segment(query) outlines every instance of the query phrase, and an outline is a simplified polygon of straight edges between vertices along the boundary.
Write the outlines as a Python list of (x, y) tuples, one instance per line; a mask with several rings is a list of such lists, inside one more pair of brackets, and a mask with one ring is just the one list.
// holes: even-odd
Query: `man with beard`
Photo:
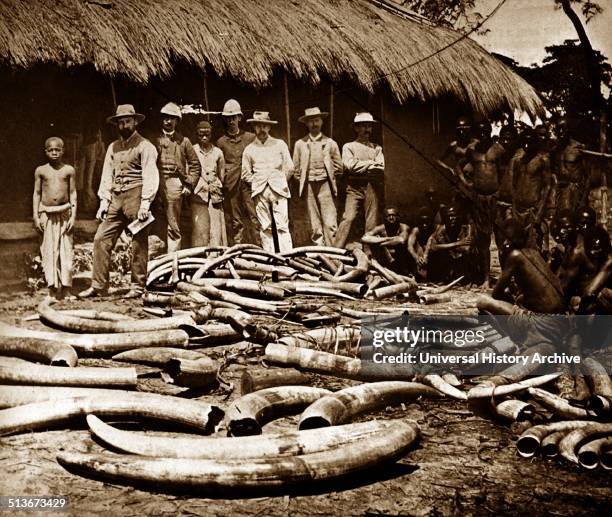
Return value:
[[(137, 125), (145, 118), (143, 114), (136, 113), (132, 105), (119, 105), (114, 116), (109, 117), (107, 121), (116, 125), (120, 136), (107, 149), (98, 195), (100, 199), (100, 205), (96, 217), (101, 223), (98, 228), (94, 240), (92, 281), (91, 287), (79, 294), (82, 299), (105, 295), (108, 287), (111, 252), (123, 230), (134, 220), (146, 221), (149, 217), (149, 210), (159, 185), (159, 174), (156, 163), (157, 153), (155, 146), (136, 131)], [(123, 297), (137, 297), (142, 293), (146, 280), (148, 257), (148, 230), (146, 226), (132, 237), (132, 247), (131, 275), (132, 289)]]
[(261, 245), (259, 233), (259, 224), (255, 210), (255, 206), (252, 198), (250, 185), (241, 180), (241, 170), (243, 153), (247, 145), (254, 141), (256, 134), (241, 129), (240, 125), (243, 115), (240, 104), (234, 99), (229, 99), (223, 106), (222, 115), (225, 127), (225, 134), (217, 140), (216, 146), (222, 150), (225, 162), (225, 172), (223, 182), (225, 198), (225, 210), (229, 218), (228, 222), (232, 228), (234, 244), (250, 242), (256, 244)]
[(335, 246), (341, 248), (345, 247), (353, 223), (362, 205), (365, 213), (365, 231), (369, 232), (377, 226), (379, 218), (379, 192), (384, 186), (384, 178), (385, 162), (382, 147), (370, 141), (373, 127), (376, 122), (369, 112), (356, 113), (353, 123), (356, 139), (344, 145), (342, 151), (342, 159), (347, 186), (344, 212), (336, 235)]
[(574, 138), (574, 129), (567, 118), (561, 118), (557, 124), (556, 131), (558, 140), (554, 153), (554, 168), (553, 172), (557, 180), (557, 189), (555, 203), (557, 211), (566, 210), (574, 211), (585, 203), (588, 195), (588, 172), (582, 156), (582, 151), (586, 147)]
[(552, 182), (549, 153), (547, 148), (548, 144), (548, 134), (545, 126), (539, 126), (532, 130), (527, 130), (525, 136), (525, 145), (517, 150), (510, 163), (509, 169), (512, 176), (512, 182), (513, 218), (528, 231), (528, 245), (546, 253), (548, 248), (547, 233), (542, 228), (544, 210)]
[(483, 121), (478, 124), (476, 134), (477, 140), (468, 146), (466, 157), (471, 169), (471, 177), (469, 181), (462, 175), (462, 180), (473, 196), (472, 214), (475, 230), (475, 243), (479, 257), (479, 276), (483, 288), (488, 288), (490, 272), (490, 253), (491, 237), (497, 210), (497, 194), (499, 187), (499, 179), (505, 148), (491, 139), (491, 123)]
[(304, 115), (298, 119), (308, 128), (309, 133), (295, 143), (293, 159), (296, 174), (299, 181), (299, 196), (301, 197), (306, 189), (307, 195), (307, 204), (313, 243), (317, 245), (333, 246), (337, 227), (337, 214), (334, 199), (337, 194), (336, 175), (342, 173), (342, 161), (339, 148), (336, 142), (322, 133), (323, 118), (327, 117), (329, 113), (323, 112), (317, 107), (306, 109)]
[(400, 222), (400, 218), (399, 211), (393, 207), (387, 207), (384, 212), (384, 223), (376, 227), (372, 230), (368, 232), (362, 237), (361, 242), (369, 246), (373, 256), (377, 259), (379, 263), (395, 272), (403, 275), (407, 275), (414, 272), (414, 262), (408, 251), (407, 244), (410, 228), (405, 224)]
[(166, 227), (161, 231), (162, 237), (167, 234), (167, 253), (175, 252), (181, 248), (181, 231), (180, 224), (183, 199), (191, 195), (201, 173), (201, 165), (189, 139), (176, 130), (178, 123), (182, 117), (179, 106), (171, 102), (163, 107), (160, 112), (162, 117), (162, 133), (152, 140), (158, 151), (158, 168), (160, 175), (160, 185), (159, 194), (156, 200), (156, 213), (165, 217)]
[(444, 207), (442, 214), (443, 224), (439, 225), (429, 238), (426, 247), (429, 251), (428, 262), (428, 281), (447, 283), (461, 276), (465, 277), (462, 283), (466, 284), (472, 280), (473, 274), (474, 262), (476, 255), (474, 232), (473, 225), (465, 223), (457, 208), (453, 206)]
[(408, 240), (408, 250), (416, 265), (416, 276), (418, 281), (425, 281), (427, 278), (427, 269), (429, 250), (427, 243), (434, 230), (434, 218), (433, 213), (426, 207), (419, 209), (417, 223), (410, 233)]
[[(260, 111), (254, 111), (253, 118), (246, 121), (254, 126), (256, 139), (245, 148), (242, 158), (242, 180), (251, 187), (251, 195), (254, 199), (256, 212), (261, 230), (260, 234), (263, 249), (274, 252), (285, 252), (292, 249), (292, 242), (289, 230), (288, 205), (288, 200), (291, 196), (288, 185), (288, 179), (292, 173), (294, 167), (287, 145), (283, 140), (269, 136), (272, 125), (276, 125), (277, 121), (271, 120), (268, 112)], [(274, 239), (278, 239), (278, 249), (275, 249)]]

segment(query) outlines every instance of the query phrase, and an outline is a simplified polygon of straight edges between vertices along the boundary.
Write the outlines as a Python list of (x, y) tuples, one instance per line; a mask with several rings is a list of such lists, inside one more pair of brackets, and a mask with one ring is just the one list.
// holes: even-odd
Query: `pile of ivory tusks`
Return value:
[(206, 300), (215, 307), (238, 308), (265, 313), (285, 313), (291, 310), (300, 311), (286, 299), (294, 295), (324, 297), (353, 300), (363, 298), (384, 299), (401, 295), (413, 297), (423, 303), (435, 303), (448, 300), (439, 298), (441, 294), (452, 287), (455, 282), (443, 288), (423, 287), (419, 289), (413, 277), (401, 275), (390, 270), (369, 257), (359, 248), (348, 250), (325, 246), (304, 246), (279, 255), (265, 251), (254, 245), (240, 244), (232, 247), (205, 247), (186, 249), (154, 259), (149, 263), (147, 285), (150, 292), (147, 298), (148, 303), (170, 306), (178, 306), (194, 302), (193, 292), (200, 295), (199, 300)]

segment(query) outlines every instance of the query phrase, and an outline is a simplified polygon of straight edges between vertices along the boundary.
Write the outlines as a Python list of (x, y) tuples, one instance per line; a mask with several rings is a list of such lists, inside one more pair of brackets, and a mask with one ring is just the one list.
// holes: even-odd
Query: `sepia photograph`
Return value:
[(0, 0), (0, 392), (0, 511), (1, 515), (224, 516), (612, 516), (612, 43), (611, 0)]

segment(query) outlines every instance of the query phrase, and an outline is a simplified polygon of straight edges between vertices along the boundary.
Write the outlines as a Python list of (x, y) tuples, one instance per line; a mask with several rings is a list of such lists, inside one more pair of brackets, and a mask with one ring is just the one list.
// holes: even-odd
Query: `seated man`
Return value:
[(419, 209), (417, 224), (411, 231), (408, 241), (408, 250), (416, 264), (416, 275), (418, 280), (422, 281), (426, 279), (427, 275), (427, 266), (429, 251), (427, 243), (435, 228), (433, 213), (426, 207)]
[(610, 238), (608, 232), (601, 226), (587, 229), (583, 235), (583, 246), (572, 255), (564, 281), (566, 299), (570, 300), (575, 296), (580, 298), (578, 312), (582, 314), (612, 314), (612, 277), (612, 262)]
[(375, 227), (364, 235), (361, 240), (362, 243), (369, 245), (373, 256), (379, 263), (395, 272), (399, 274), (406, 275), (410, 274), (414, 272), (414, 262), (408, 252), (407, 243), (409, 235), (409, 227), (399, 221), (400, 217), (398, 210), (392, 206), (384, 210), (384, 223)]
[(429, 238), (426, 246), (429, 251), (428, 260), (428, 281), (447, 283), (461, 276), (465, 277), (462, 283), (469, 283), (472, 279), (470, 271), (474, 269), (476, 251), (473, 225), (465, 224), (457, 208), (451, 206), (443, 208), (442, 215), (443, 224), (439, 225)]
[(576, 246), (576, 233), (574, 228), (572, 212), (568, 210), (562, 210), (554, 219), (551, 226), (551, 234), (554, 239), (554, 244), (551, 248), (548, 262), (551, 269), (555, 274), (559, 275), (566, 268)]

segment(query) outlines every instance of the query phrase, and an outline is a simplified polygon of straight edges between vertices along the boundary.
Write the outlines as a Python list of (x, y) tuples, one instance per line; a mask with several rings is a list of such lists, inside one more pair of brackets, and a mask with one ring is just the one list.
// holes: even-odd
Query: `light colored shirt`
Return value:
[(323, 137), (322, 133), (313, 138), (311, 135), (309, 135), (307, 144), (310, 150), (310, 156), (308, 174), (308, 181), (317, 181), (326, 180), (328, 176), (326, 171), (324, 162)]
[(251, 184), (252, 198), (264, 191), (267, 186), (280, 196), (287, 198), (291, 197), (287, 181), (293, 170), (293, 163), (286, 143), (282, 140), (268, 136), (264, 144), (257, 138), (245, 148), (242, 159), (242, 180)]
[(365, 179), (371, 179), (372, 175), (380, 177), (384, 171), (385, 165), (384, 157), (381, 146), (370, 142), (366, 144), (357, 141), (353, 141), (345, 144), (342, 149), (342, 160), (345, 173), (350, 177), (361, 177)]
[(204, 149), (197, 143), (193, 148), (197, 155), (201, 165), (201, 174), (193, 193), (199, 197), (204, 201), (208, 201), (212, 197), (213, 203), (217, 203), (222, 201), (222, 183), (221, 179), (224, 171), (225, 163), (223, 152), (218, 147), (214, 146), (208, 151)]
[(126, 191), (138, 187), (142, 187), (141, 200), (141, 207), (148, 209), (156, 194), (159, 186), (159, 172), (156, 164), (157, 158), (157, 151), (154, 145), (148, 140), (142, 137), (138, 132), (134, 132), (127, 140), (121, 138), (113, 142), (107, 149), (98, 193), (98, 197), (103, 201), (110, 204), (112, 194)]

